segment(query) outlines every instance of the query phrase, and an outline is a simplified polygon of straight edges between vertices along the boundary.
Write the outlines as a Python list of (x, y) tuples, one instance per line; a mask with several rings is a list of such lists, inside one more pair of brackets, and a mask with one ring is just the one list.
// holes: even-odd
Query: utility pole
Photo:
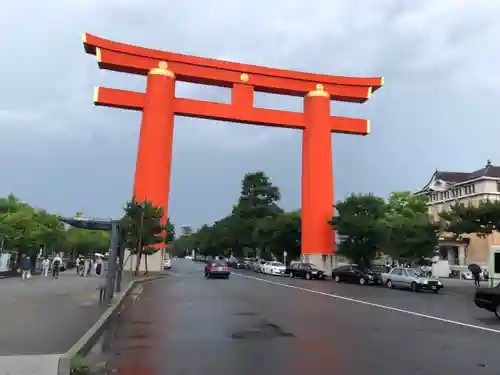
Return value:
[(108, 259), (108, 268), (106, 276), (106, 282), (104, 298), (105, 298), (105, 302), (109, 305), (113, 302), (113, 298), (115, 286), (114, 284), (115, 280), (115, 275), (117, 267), (117, 260), (119, 248), (119, 226), (118, 221), (112, 221), (111, 226), (110, 252)]

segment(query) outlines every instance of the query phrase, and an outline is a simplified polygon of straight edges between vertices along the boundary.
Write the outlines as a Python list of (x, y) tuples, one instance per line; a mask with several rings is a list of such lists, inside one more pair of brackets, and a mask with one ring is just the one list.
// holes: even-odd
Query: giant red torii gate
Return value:
[[(149, 200), (164, 208), (165, 218), (168, 217), (168, 208), (174, 123), (174, 115), (202, 118), (277, 127), (303, 129), (302, 161), (302, 254), (331, 254), (335, 248), (334, 234), (327, 221), (333, 217), (333, 186), (331, 138), (332, 132), (366, 135), (370, 133), (370, 120), (330, 116), (330, 100), (362, 103), (369, 99), (372, 93), (383, 85), (383, 78), (354, 78), (314, 74), (262, 67), (149, 49), (120, 43), (104, 39), (85, 33), (83, 37), (83, 42), (86, 52), (96, 56), (99, 67), (103, 69), (147, 76), (147, 87), (145, 93), (100, 87), (96, 87), (93, 100), (96, 105), (143, 111), (134, 183), (134, 194), (138, 200)], [(231, 105), (175, 97), (175, 80), (193, 83), (227, 87), (232, 89)], [(253, 107), (255, 91), (278, 94), (305, 97), (304, 113), (258, 108)]]

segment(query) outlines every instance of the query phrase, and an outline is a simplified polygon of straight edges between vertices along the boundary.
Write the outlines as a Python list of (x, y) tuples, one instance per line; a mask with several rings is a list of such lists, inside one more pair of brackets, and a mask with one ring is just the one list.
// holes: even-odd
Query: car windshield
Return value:
[(211, 264), (213, 266), (226, 266), (226, 262), (222, 261), (212, 261)]
[(407, 272), (409, 276), (418, 277), (423, 277), (425, 276), (423, 272), (419, 270), (415, 269), (408, 268), (410, 269), (406, 269)]

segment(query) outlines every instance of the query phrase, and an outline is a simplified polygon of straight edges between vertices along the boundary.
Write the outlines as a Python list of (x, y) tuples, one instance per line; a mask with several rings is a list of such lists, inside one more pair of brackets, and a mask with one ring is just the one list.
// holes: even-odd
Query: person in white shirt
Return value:
[(47, 256), (43, 259), (42, 264), (42, 266), (43, 276), (47, 277), (50, 265), (50, 261)]

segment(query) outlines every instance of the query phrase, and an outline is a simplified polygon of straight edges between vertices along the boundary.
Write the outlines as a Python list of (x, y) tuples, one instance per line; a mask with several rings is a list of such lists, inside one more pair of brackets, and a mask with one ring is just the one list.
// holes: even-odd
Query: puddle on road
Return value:
[(255, 326), (248, 329), (235, 332), (230, 336), (236, 340), (248, 341), (251, 340), (268, 340), (281, 337), (294, 337), (293, 334), (285, 331), (280, 327), (272, 323), (265, 321), (261, 321)]
[(244, 316), (253, 316), (258, 315), (257, 313), (253, 312), (240, 312), (236, 313), (233, 313), (233, 315)]

